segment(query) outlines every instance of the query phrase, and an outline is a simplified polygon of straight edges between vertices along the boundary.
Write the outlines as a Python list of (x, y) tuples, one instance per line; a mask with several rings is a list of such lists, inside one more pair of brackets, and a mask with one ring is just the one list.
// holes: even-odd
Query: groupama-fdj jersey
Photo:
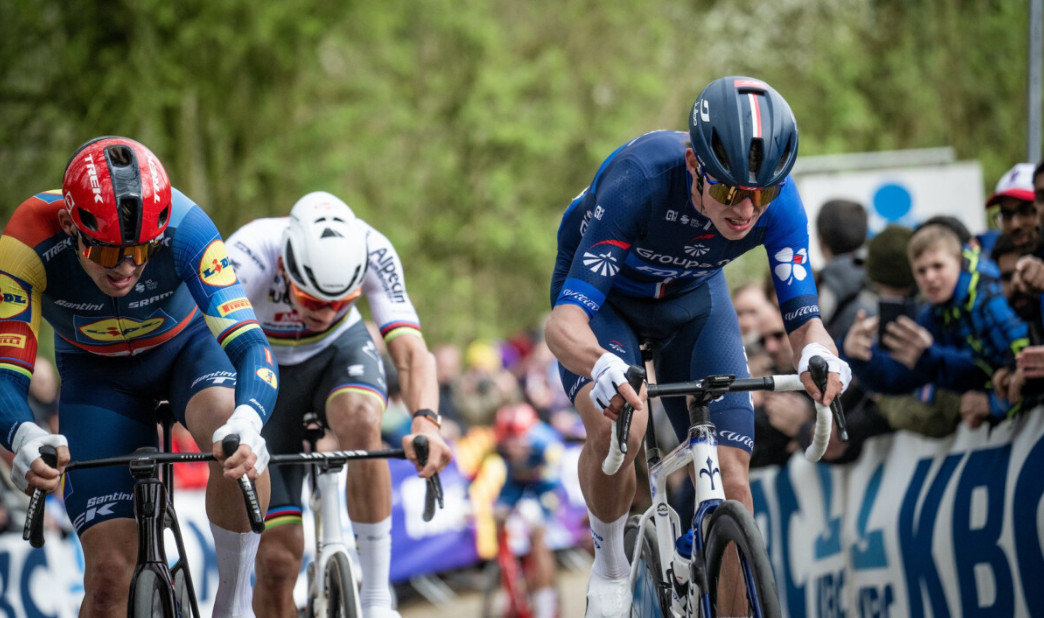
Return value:
[[(0, 386), (0, 426), (3, 445), (9, 448), (18, 424), (34, 420), (26, 399), (30, 377), (35, 364), (41, 316), (47, 320), (55, 331), (55, 348), (63, 383), (75, 364), (60, 359), (86, 358), (82, 365), (113, 369), (103, 384), (98, 382), (94, 402), (118, 410), (127, 396), (109, 389), (119, 377), (114, 365), (90, 358), (123, 359), (123, 370), (142, 373), (179, 346), (175, 344), (194, 335), (205, 324), (222, 348), (236, 371), (230, 375), (194, 378), (191, 388), (198, 388), (197, 383), (235, 385), (235, 403), (250, 405), (265, 420), (277, 399), (277, 372), (268, 344), (231, 266), (218, 230), (204, 211), (179, 191), (173, 189), (170, 222), (161, 240), (162, 246), (147, 263), (136, 286), (125, 297), (111, 297), (99, 290), (78, 261), (77, 241), (60, 227), (58, 212), (66, 206), (59, 192), (38, 193), (17, 208), (0, 239)], [(107, 428), (99, 427), (94, 430), (103, 436)], [(84, 453), (72, 453), (75, 458), (84, 458)]]
[[(808, 220), (793, 180), (788, 178), (781, 194), (764, 210), (744, 239), (732, 240), (723, 237), (691, 201), (692, 179), (684, 161), (690, 138), (685, 132), (657, 131), (639, 137), (615, 150), (602, 164), (590, 186), (569, 204), (558, 231), (558, 254), (551, 286), (552, 305), (573, 304), (585, 311), (601, 345), (631, 364), (639, 363), (638, 338), (662, 342), (657, 369), (660, 381), (696, 379), (714, 373), (748, 374), (739, 331), (722, 272), (723, 266), (755, 247), (764, 245), (787, 332), (819, 316), (817, 293), (808, 259)], [(753, 414), (748, 395), (732, 394), (710, 407), (725, 442), (750, 450), (753, 443)], [(571, 398), (589, 378), (562, 370), (563, 383)], [(720, 414), (733, 409), (749, 410), (750, 423), (735, 427)], [(687, 414), (683, 410), (670, 414), (679, 435), (687, 428)]]

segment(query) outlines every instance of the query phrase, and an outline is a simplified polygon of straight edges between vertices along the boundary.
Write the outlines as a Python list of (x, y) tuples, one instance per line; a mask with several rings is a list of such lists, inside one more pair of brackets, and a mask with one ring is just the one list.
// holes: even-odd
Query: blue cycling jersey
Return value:
[(66, 207), (59, 192), (44, 192), (25, 201), (15, 211), (0, 241), (0, 442), (7, 448), (19, 424), (34, 420), (26, 399), (29, 380), (35, 363), (41, 316), (54, 327), (56, 352), (112, 357), (133, 356), (156, 348), (186, 332), (197, 320), (204, 320), (237, 370), (236, 403), (251, 405), (264, 420), (274, 407), (277, 391), (277, 369), (268, 344), (234, 272), (217, 229), (205, 212), (179, 191), (172, 189), (171, 217), (160, 248), (146, 264), (135, 287), (125, 297), (109, 297), (98, 288), (79, 263), (76, 241), (60, 226), (58, 212)]
[(615, 150), (602, 164), (590, 186), (572, 201), (564, 215), (558, 233), (559, 252), (552, 283), (552, 304), (574, 303), (593, 317), (610, 294), (641, 298), (676, 298), (702, 285), (725, 265), (756, 246), (765, 246), (786, 329), (792, 331), (819, 314), (817, 293), (808, 259), (808, 220), (793, 179), (788, 178), (781, 194), (766, 208), (744, 239), (728, 240), (718, 233), (711, 220), (700, 213), (691, 200), (692, 178), (684, 164), (689, 134), (675, 131), (656, 131), (639, 137)]

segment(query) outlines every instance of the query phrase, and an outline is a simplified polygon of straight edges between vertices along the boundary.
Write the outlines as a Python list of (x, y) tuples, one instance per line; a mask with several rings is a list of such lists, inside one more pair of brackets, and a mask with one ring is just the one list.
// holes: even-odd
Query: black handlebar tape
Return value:
[[(809, 368), (813, 381), (822, 393), (825, 393), (828, 377), (828, 367), (826, 361), (819, 356), (814, 356), (809, 359)], [(841, 402), (839, 397), (835, 397), (830, 406), (831, 411), (841, 440), (847, 442), (848, 440), (847, 426), (845, 417)]]
[[(30, 499), (26, 514), (26, 519), (23, 531), (23, 539), (28, 541), (33, 548), (41, 548), (44, 544), (43, 522), (44, 516), (46, 493), (40, 489), (35, 489)], [(40, 456), (47, 465), (53, 468), (57, 468), (57, 452), (54, 446), (42, 446), (39, 450)]]
[[(250, 523), (251, 530), (259, 535), (265, 531), (264, 515), (261, 509), (254, 482), (249, 479), (248, 475), (244, 474), (237, 481), (243, 494), (245, 505)], [(222, 439), (222, 450), (227, 458), (237, 451), (240, 441), (238, 434), (229, 434)]]
[[(432, 476), (427, 479), (426, 487), (424, 508), (422, 516), (425, 522), (431, 521), (435, 515), (436, 505), (440, 508), (444, 508), (444, 500), (439, 472), (436, 471)], [(429, 445), (427, 437), (422, 435), (417, 435), (414, 439), (413, 443), (415, 452), (417, 456), (418, 464), (422, 467), (427, 463), (429, 455)]]
[[(626, 454), (628, 449), (628, 437), (634, 410), (632, 406), (625, 402), (617, 421), (616, 428), (617, 435), (616, 437), (621, 453)], [(641, 386), (646, 377), (646, 372), (642, 367), (636, 366), (630, 366), (626, 371), (625, 376), (629, 384), (636, 393), (640, 393)]]

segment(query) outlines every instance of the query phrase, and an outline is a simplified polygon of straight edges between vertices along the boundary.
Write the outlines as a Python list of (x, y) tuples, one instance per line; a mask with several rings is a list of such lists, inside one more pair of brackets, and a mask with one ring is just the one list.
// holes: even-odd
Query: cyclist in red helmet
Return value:
[(537, 413), (530, 403), (504, 404), (496, 413), (494, 425), (496, 450), (506, 465), (506, 479), (494, 506), (494, 516), (498, 530), (497, 539), (504, 538), (502, 531), (513, 512), (517, 513), (529, 531), (529, 554), (532, 567), (525, 572), (528, 587), (532, 592), (534, 614), (536, 618), (552, 618), (557, 615), (557, 595), (555, 587), (556, 561), (546, 539), (546, 524), (552, 516), (560, 499), (558, 490), (561, 486), (560, 463), (564, 448), (564, 442), (556, 430), (538, 418)]
[[(633, 462), (647, 419), (642, 400), (624, 378), (628, 365), (641, 364), (640, 341), (652, 341), (657, 376), (662, 382), (685, 381), (713, 374), (749, 375), (740, 334), (722, 267), (754, 247), (765, 247), (797, 370), (811, 396), (825, 405), (840, 393), (851, 375), (820, 320), (816, 289), (808, 259), (807, 215), (790, 174), (798, 152), (797, 124), (786, 100), (766, 82), (741, 75), (715, 79), (702, 90), (689, 112), (689, 131), (653, 131), (622, 145), (603, 162), (590, 185), (567, 207), (559, 231), (559, 248), (551, 286), (552, 311), (546, 327), (546, 341), (560, 363), (563, 385), (583, 418), (588, 438), (580, 457), (579, 476), (590, 514), (592, 533), (598, 538), (588, 591), (587, 616), (625, 616), (629, 613), (628, 565), (623, 546), (623, 530), (636, 485)], [(754, 416), (749, 395), (735, 392), (711, 404), (711, 417), (718, 428), (722, 479), (726, 496), (752, 507), (748, 466), (754, 439)], [(636, 407), (626, 458), (619, 472), (610, 477), (601, 472), (601, 461), (610, 446), (610, 419), (616, 419), (625, 401)], [(812, 355), (826, 358), (831, 374), (825, 394), (819, 392), (806, 369)], [(688, 416), (683, 402), (676, 398), (663, 402), (679, 438), (688, 430)]]
[[(11, 477), (21, 489), (54, 491), (71, 452), (78, 460), (119, 455), (158, 443), (153, 401), (167, 399), (202, 451), (213, 451), (222, 463), (211, 463), (207, 491), (207, 510), (215, 543), (220, 584), (214, 600), (214, 616), (249, 616), (250, 612), (250, 577), (259, 536), (250, 532), (242, 496), (235, 481), (245, 473), (255, 480), (261, 505), (268, 504), (267, 450), (259, 432), (276, 401), (278, 373), (269, 345), (236, 278), (217, 228), (203, 210), (171, 185), (163, 165), (147, 147), (131, 139), (109, 136), (91, 140), (75, 151), (66, 169), (60, 191), (46, 191), (29, 198), (17, 208), (0, 239), (0, 425), (3, 446), (16, 453)], [(131, 477), (121, 468), (70, 471), (63, 486), (66, 509), (83, 546), (85, 594), (80, 613), (92, 616), (124, 616), (137, 548)], [(58, 435), (35, 426), (26, 395), (34, 365), (41, 317), (55, 330), (55, 354), (61, 379)], [(227, 459), (221, 451), (220, 439), (233, 432), (241, 437), (240, 449)], [(58, 469), (47, 466), (38, 454), (44, 444), (58, 448)]]

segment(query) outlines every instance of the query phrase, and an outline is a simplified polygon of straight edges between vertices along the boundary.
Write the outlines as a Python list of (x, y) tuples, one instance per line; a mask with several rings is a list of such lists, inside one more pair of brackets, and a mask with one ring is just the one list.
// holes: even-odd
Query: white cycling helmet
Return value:
[(298, 200), (290, 212), (288, 224), (283, 234), (281, 252), (284, 269), (292, 281), (301, 291), (320, 300), (334, 302), (350, 296), (361, 287), (367, 270), (368, 254), (365, 228), (346, 204), (331, 193), (319, 191), (307, 194)]

